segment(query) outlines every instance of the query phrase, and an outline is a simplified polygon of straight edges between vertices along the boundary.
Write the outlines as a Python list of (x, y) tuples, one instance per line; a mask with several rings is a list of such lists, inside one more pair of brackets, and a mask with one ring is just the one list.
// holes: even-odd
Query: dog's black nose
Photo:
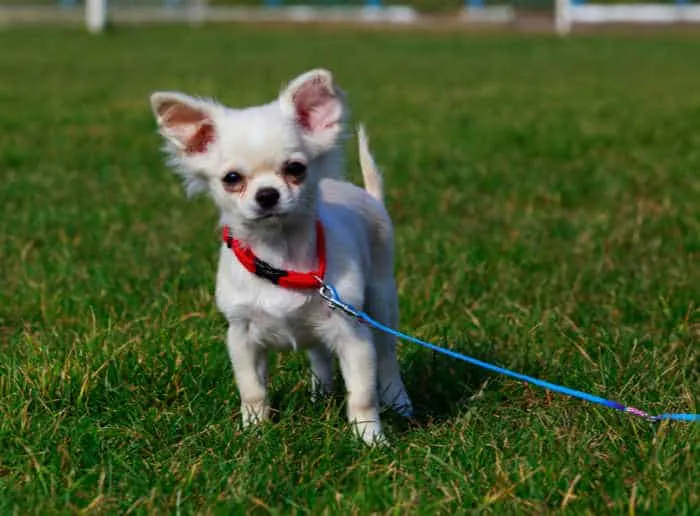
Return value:
[(256, 192), (255, 199), (259, 206), (265, 209), (269, 209), (275, 206), (280, 198), (280, 194), (278, 190), (274, 188), (270, 187), (262, 188)]

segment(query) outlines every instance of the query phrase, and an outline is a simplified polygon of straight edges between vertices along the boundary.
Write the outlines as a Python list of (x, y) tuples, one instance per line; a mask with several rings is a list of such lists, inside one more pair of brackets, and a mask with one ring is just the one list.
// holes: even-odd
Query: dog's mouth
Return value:
[(279, 220), (285, 216), (285, 214), (284, 213), (276, 212), (267, 212), (261, 214), (257, 216), (255, 220), (258, 221), (274, 221)]

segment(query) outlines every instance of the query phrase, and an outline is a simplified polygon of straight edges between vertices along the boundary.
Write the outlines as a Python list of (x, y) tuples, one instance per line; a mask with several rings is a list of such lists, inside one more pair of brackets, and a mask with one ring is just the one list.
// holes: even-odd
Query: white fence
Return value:
[[(16, 23), (84, 23), (91, 32), (101, 32), (108, 23), (120, 24), (175, 23), (255, 22), (304, 22), (341, 23), (345, 22), (434, 25), (440, 22), (429, 16), (424, 16), (408, 5), (395, 5), (394, 1), (386, 0), (310, 0), (306, 6), (303, 0), (251, 0), (252, 5), (231, 7), (210, 4), (208, 0), (0, 0), (0, 26)], [(512, 5), (503, 4), (495, 5), (484, 4), (484, 0), (463, 0), (463, 7), (460, 11), (458, 2), (454, 14), (454, 21), (469, 24), (503, 24), (515, 21), (515, 10)]]
[[(403, 24), (434, 24), (445, 22), (422, 16), (409, 6), (386, 5), (383, 0), (327, 0), (322, 7), (307, 5), (290, 5), (292, 0), (260, 0), (258, 6), (244, 7), (213, 6), (206, 0), (0, 0), (0, 26), (16, 23), (84, 23), (91, 32), (101, 32), (109, 21), (118, 24), (160, 23), (267, 22), (317, 22), (324, 23), (349, 22)], [(618, 23), (657, 24), (682, 23), (700, 23), (700, 5), (681, 0), (666, 4), (599, 4), (594, 0), (554, 0), (554, 9), (540, 11), (540, 18), (550, 16), (555, 30), (564, 36), (577, 26)], [(483, 0), (464, 0), (463, 9), (455, 14), (454, 19), (465, 23), (516, 24), (520, 18), (519, 8), (511, 4), (490, 5)], [(523, 0), (510, 0), (523, 7)], [(541, 28), (552, 22), (547, 21)]]
[(42, 23), (61, 22), (84, 23), (91, 33), (102, 32), (108, 23), (123, 24), (159, 23), (270, 22), (359, 22), (401, 24), (415, 23), (418, 19), (418, 14), (412, 7), (396, 5), (384, 5), (381, 0), (339, 0), (335, 3), (330, 2), (323, 6), (307, 5), (285, 5), (284, 0), (261, 0), (258, 6), (240, 6), (232, 7), (212, 5), (206, 0), (80, 0), (45, 0), (32, 4), (31, 0), (26, 2), (5, 4), (0, 0), (0, 26), (16, 23)]
[(576, 24), (586, 25), (622, 23), (637, 24), (663, 24), (700, 23), (700, 5), (690, 3), (685, 0), (678, 0), (673, 4), (636, 3), (630, 4), (604, 4), (586, 3), (582, 0), (556, 0), (555, 27), (556, 31), (563, 35), (568, 34)]

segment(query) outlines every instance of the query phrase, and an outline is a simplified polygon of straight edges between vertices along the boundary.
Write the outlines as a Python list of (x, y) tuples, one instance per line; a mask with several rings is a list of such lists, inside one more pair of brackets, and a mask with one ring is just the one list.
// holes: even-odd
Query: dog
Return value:
[(360, 164), (364, 180), (364, 189), (342, 180), (342, 145), (346, 111), (344, 96), (328, 70), (315, 69), (296, 77), (268, 104), (240, 109), (228, 108), (215, 101), (173, 92), (156, 92), (151, 95), (151, 104), (171, 167), (183, 177), (187, 193), (207, 192), (219, 208), (223, 237), (216, 282), (216, 305), (228, 322), (227, 347), (240, 396), (243, 426), (249, 426), (269, 419), (270, 409), (267, 392), (267, 350), (306, 350), (312, 373), (312, 396), (316, 398), (332, 391), (333, 355), (337, 355), (347, 390), (347, 416), (355, 433), (368, 444), (386, 443), (380, 421), (380, 404), (409, 417), (413, 408), (400, 374), (393, 337), (376, 332), (329, 306), (319, 295), (319, 287), (332, 284), (345, 302), (363, 310), (381, 323), (395, 328), (398, 321), (398, 304), (393, 265), (393, 227), (383, 202), (383, 179), (370, 152), (364, 128), (358, 130)]

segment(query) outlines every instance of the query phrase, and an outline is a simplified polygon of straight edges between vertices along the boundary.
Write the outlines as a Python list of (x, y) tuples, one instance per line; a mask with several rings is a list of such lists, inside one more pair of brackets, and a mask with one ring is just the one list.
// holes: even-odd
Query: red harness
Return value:
[(317, 271), (307, 272), (300, 272), (275, 268), (258, 258), (251, 249), (233, 237), (231, 230), (228, 226), (223, 226), (223, 240), (246, 270), (279, 286), (291, 289), (310, 289), (322, 287), (326, 269), (325, 242), (323, 225), (318, 220), (316, 223), (318, 267)]

